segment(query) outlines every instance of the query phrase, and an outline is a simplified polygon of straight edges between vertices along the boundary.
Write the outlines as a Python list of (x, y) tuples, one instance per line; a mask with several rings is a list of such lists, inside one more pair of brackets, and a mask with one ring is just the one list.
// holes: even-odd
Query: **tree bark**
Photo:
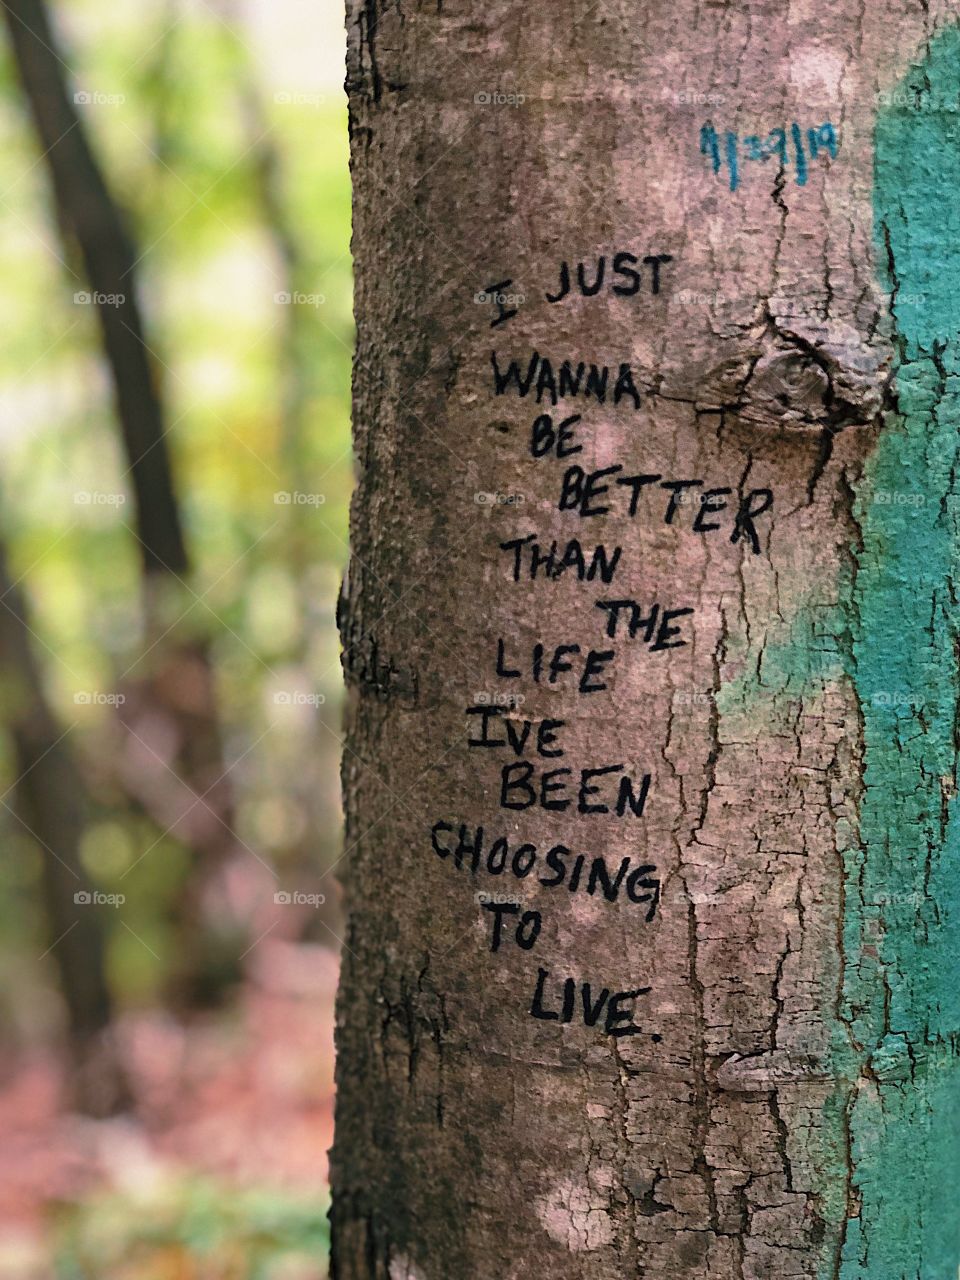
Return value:
[(340, 620), (349, 693), (344, 761), (346, 938), (338, 1015), (338, 1118), (332, 1162), (335, 1280), (586, 1280), (789, 1277), (876, 1280), (954, 1276), (960, 1256), (960, 1119), (956, 798), (958, 699), (956, 603), (960, 128), (960, 44), (957, 3), (711, 6), (690, 0), (517, 5), (364, 1), (348, 7), (357, 326), (353, 411), (359, 474)]

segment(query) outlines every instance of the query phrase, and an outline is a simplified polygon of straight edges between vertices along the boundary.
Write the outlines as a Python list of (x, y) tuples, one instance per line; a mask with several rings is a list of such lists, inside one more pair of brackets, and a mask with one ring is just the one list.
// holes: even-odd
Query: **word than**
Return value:
[(792, 159), (796, 184), (801, 187), (807, 184), (809, 173), (809, 162), (827, 154), (832, 159), (836, 157), (839, 145), (835, 127), (828, 123), (804, 131), (795, 121), (789, 128), (775, 128), (764, 139), (757, 135), (748, 135), (741, 139), (737, 133), (728, 130), (720, 135), (711, 123), (704, 124), (700, 132), (700, 153), (708, 157), (714, 174), (719, 175), (726, 164), (730, 191), (734, 192), (740, 187), (742, 167), (745, 161), (765, 162), (775, 156), (784, 172), (788, 171)]
[[(619, 464), (589, 473), (576, 465), (570, 466), (563, 476), (558, 510), (576, 510), (582, 519), (606, 515), (613, 508), (601, 499), (620, 490), (629, 491), (626, 513), (631, 518), (637, 518), (642, 495), (653, 501), (655, 495), (661, 502), (664, 491), (670, 495), (661, 508), (663, 524), (672, 525), (682, 508), (694, 509), (691, 531), (701, 535), (723, 530), (723, 520), (713, 518), (728, 510), (734, 491), (729, 487), (705, 488), (705, 481), (699, 479), (665, 480), (659, 473), (622, 475), (624, 467)], [(755, 555), (760, 553), (761, 545), (755, 522), (758, 517), (771, 511), (774, 502), (771, 489), (759, 488), (740, 496), (730, 536), (731, 543), (736, 544), (746, 537)], [(609, 477), (615, 477), (613, 486), (603, 482)]]
[[(603, 1016), (603, 1033), (617, 1038), (642, 1034), (644, 1029), (634, 1024), (635, 1003), (638, 998), (649, 994), (652, 989), (648, 986), (612, 994), (606, 986), (596, 995), (591, 983), (568, 977), (559, 986), (559, 991), (546, 991), (550, 973), (541, 967), (538, 971), (538, 979), (529, 1014), (536, 1019), (567, 1024), (579, 1017), (587, 1027), (597, 1026)], [(655, 1034), (652, 1039), (658, 1043), (662, 1037)]]
[(493, 877), (507, 875), (522, 881), (531, 876), (545, 889), (565, 888), (572, 894), (580, 893), (614, 903), (622, 898), (631, 904), (648, 907), (644, 918), (650, 923), (656, 917), (662, 885), (654, 864), (636, 862), (627, 855), (615, 866), (604, 857), (573, 851), (563, 844), (554, 845), (544, 852), (536, 845), (526, 842), (512, 843), (509, 835), (489, 837), (483, 826), (469, 827), (465, 822), (456, 827), (451, 822), (437, 821), (431, 829), (431, 845), (437, 856), (459, 870), (467, 869), (473, 876), (482, 871)]
[(593, 582), (598, 579), (608, 586), (612, 583), (622, 556), (622, 548), (618, 545), (610, 551), (602, 544), (595, 545), (591, 553), (587, 553), (577, 539), (570, 540), (562, 547), (555, 539), (546, 547), (537, 541), (537, 535), (532, 534), (499, 543), (500, 550), (513, 553), (512, 580), (518, 583), (525, 575), (531, 579), (544, 578), (556, 580), (570, 573), (579, 581)]

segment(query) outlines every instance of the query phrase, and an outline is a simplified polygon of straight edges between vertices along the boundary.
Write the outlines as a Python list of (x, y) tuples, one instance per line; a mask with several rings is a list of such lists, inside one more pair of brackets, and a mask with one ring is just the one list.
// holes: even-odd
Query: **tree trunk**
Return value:
[(112, 1028), (112, 1001), (106, 974), (102, 907), (90, 887), (79, 853), (86, 804), (85, 787), (63, 729), (57, 724), (47, 701), (30, 640), (31, 630), (24, 599), (8, 571), (5, 548), (0, 543), (0, 690), (12, 743), (16, 778), (6, 794), (14, 793), (15, 808), (0, 800), (39, 846), (50, 958), (56, 966), (68, 1021), (66, 1092), (70, 1105), (87, 1114), (103, 1117), (126, 1109), (132, 1101)]
[(238, 953), (244, 949), (242, 923), (234, 920), (217, 929), (204, 902), (240, 845), (234, 833), (233, 790), (225, 767), (215, 679), (206, 635), (197, 635), (193, 619), (211, 611), (186, 580), (189, 567), (159, 384), (138, 298), (141, 255), (131, 236), (88, 137), (78, 105), (91, 97), (85, 90), (71, 96), (56, 35), (45, 0), (12, 0), (4, 14), (16, 65), (51, 178), (58, 216), (69, 252), (71, 235), (79, 247), (100, 325), (104, 351), (113, 385), (121, 441), (136, 501), (134, 534), (143, 568), (143, 607), (146, 633), (141, 660), (128, 670), (120, 719), (128, 738), (116, 770), (126, 791), (165, 830), (175, 829), (192, 851), (194, 862), (178, 905), (179, 942), (171, 985), (174, 1002), (187, 1007), (218, 1004), (239, 976)]
[(70, 70), (58, 52), (58, 45), (44, 0), (14, 0), (3, 9), (15, 62), (53, 184), (59, 219), (64, 230), (76, 237), (92, 293), (88, 297), (96, 308), (115, 395), (117, 413), (136, 502), (136, 530), (141, 558), (148, 574), (183, 574), (188, 567), (160, 399), (155, 383), (155, 362), (144, 340), (144, 327), (137, 296), (139, 258), (92, 149), (76, 106), (92, 96), (81, 90), (70, 98), (64, 72)]
[(956, 587), (960, 292), (960, 44), (954, 3), (725, 6), (694, 3), (383, 4), (351, 3), (348, 24), (358, 333), (353, 414), (360, 471), (341, 621), (349, 693), (345, 758), (347, 942), (339, 1005), (338, 1129), (333, 1159), (335, 1280), (579, 1280), (790, 1277), (889, 1280), (954, 1276), (960, 1256), (960, 1119), (956, 790), (958, 702)]

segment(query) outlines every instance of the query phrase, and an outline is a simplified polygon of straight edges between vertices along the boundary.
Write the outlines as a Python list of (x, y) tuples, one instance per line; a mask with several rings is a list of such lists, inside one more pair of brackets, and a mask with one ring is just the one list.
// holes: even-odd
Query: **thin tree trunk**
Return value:
[(371, 0), (348, 9), (357, 321), (353, 420), (360, 471), (341, 624), (349, 689), (345, 762), (347, 929), (338, 1017), (338, 1128), (332, 1162), (335, 1280), (619, 1280), (949, 1277), (960, 1259), (960, 1145), (956, 589), (960, 270), (955, 193), (960, 179), (958, 4), (703, 5), (698, 2), (387, 5)]
[(175, 999), (185, 1006), (215, 1004), (236, 978), (243, 929), (234, 922), (219, 937), (203, 904), (212, 883), (239, 846), (233, 831), (233, 794), (224, 765), (215, 682), (207, 640), (180, 625), (185, 617), (204, 609), (184, 580), (188, 563), (159, 389), (138, 299), (139, 255), (92, 147), (68, 86), (65, 65), (43, 0), (13, 0), (4, 13), (23, 89), (29, 103), (52, 182), (60, 225), (79, 245), (102, 332), (128, 470), (136, 496), (135, 534), (144, 570), (145, 657), (125, 684), (125, 701), (119, 714), (130, 740), (116, 767), (126, 790), (166, 830), (175, 830), (194, 852), (196, 866), (188, 874), (178, 912), (180, 938), (172, 986)]
[(43, 872), (43, 896), (47, 914), (48, 950), (57, 969), (69, 1023), (67, 1092), (73, 1106), (92, 1115), (108, 1115), (126, 1106), (130, 1098), (111, 1030), (112, 1002), (105, 972), (105, 944), (100, 905), (95, 900), (78, 854), (85, 806), (84, 786), (63, 730), (49, 709), (30, 641), (25, 602), (8, 574), (4, 549), (0, 546), (0, 674), (5, 692), (5, 717), (13, 739), (15, 776), (10, 817), (21, 823), (38, 844)]
[(64, 63), (43, 0), (13, 0), (2, 7), (19, 75), (32, 114), (52, 180), (61, 224), (76, 237), (84, 262), (114, 386), (118, 415), (137, 503), (137, 531), (144, 565), (149, 573), (184, 573), (187, 561), (153, 363), (144, 341), (144, 327), (137, 297), (137, 256), (88, 139), (86, 130), (67, 86)]

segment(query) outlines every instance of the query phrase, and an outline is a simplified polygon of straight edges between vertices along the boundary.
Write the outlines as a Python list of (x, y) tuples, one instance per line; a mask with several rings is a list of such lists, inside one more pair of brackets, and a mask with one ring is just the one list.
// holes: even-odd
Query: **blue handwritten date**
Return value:
[(829, 122), (804, 130), (795, 122), (788, 127), (774, 128), (764, 139), (757, 135), (740, 136), (732, 131), (718, 132), (712, 124), (703, 124), (700, 133), (700, 153), (708, 159), (714, 174), (719, 176), (726, 166), (729, 188), (733, 193), (740, 187), (744, 168), (751, 161), (765, 162), (775, 157), (784, 173), (792, 167), (797, 186), (805, 186), (808, 180), (810, 164), (825, 155), (835, 159), (840, 145), (835, 126)]

